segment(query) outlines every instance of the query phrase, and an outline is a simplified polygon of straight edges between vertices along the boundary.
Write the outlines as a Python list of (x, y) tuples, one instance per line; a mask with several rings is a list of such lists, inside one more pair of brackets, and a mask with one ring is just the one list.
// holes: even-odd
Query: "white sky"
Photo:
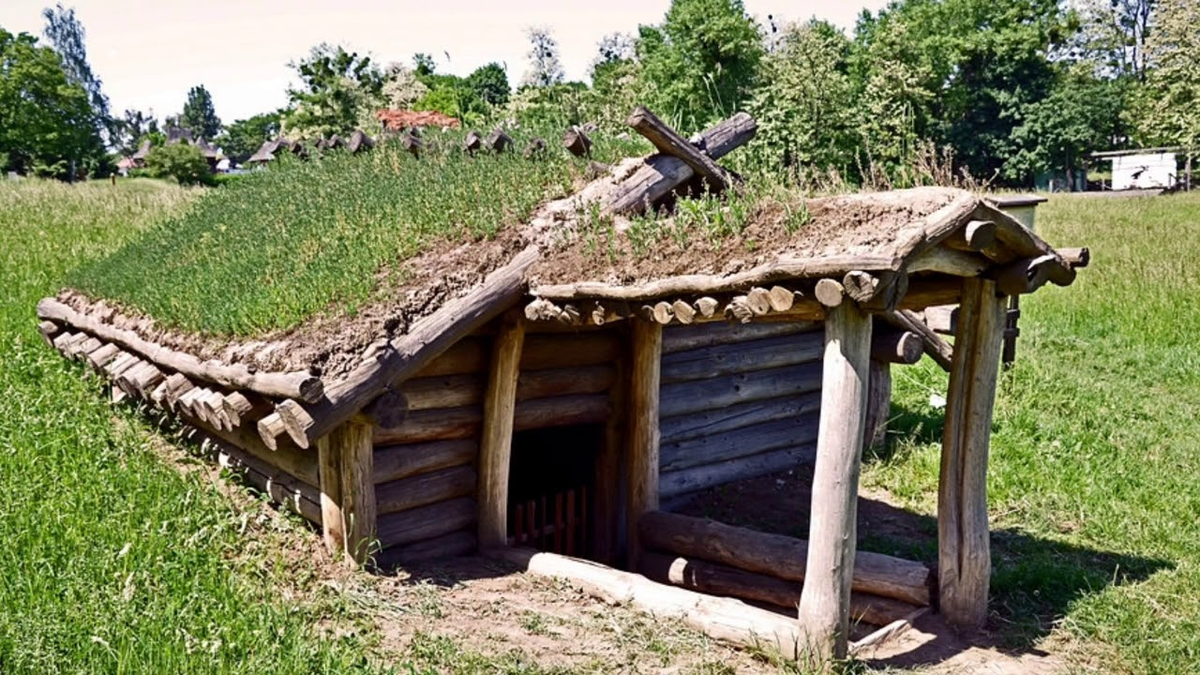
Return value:
[[(527, 26), (548, 26), (558, 41), (568, 79), (584, 79), (600, 38), (615, 31), (634, 33), (638, 25), (660, 23), (670, 0), (423, 0), (189, 0), (67, 0), (62, 4), (74, 7), (87, 32), (89, 60), (117, 114), (128, 108), (152, 109), (159, 118), (179, 112), (191, 85), (204, 84), (212, 94), (218, 115), (226, 122), (284, 106), (291, 72), (286, 63), (304, 56), (312, 45), (325, 41), (374, 55), (381, 63), (400, 61), (410, 64), (413, 53), (424, 52), (434, 55), (439, 71), (463, 75), (492, 60), (506, 65), (511, 85), (518, 83), (526, 68)], [(768, 14), (787, 20), (802, 20), (816, 16), (850, 29), (863, 9), (879, 10), (886, 0), (744, 0), (748, 12), (764, 23)], [(42, 37), (42, 10), (54, 0), (0, 0), (0, 26), (11, 32), (27, 32)]]

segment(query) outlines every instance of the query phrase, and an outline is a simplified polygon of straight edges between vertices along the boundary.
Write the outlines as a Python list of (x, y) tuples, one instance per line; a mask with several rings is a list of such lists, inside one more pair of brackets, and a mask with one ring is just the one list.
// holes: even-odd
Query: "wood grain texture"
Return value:
[(638, 321), (633, 323), (630, 333), (631, 347), (628, 402), (628, 463), (627, 486), (628, 491), (627, 520), (628, 535), (627, 554), (634, 570), (639, 550), (638, 524), (642, 515), (658, 508), (659, 468), (660, 464), (659, 405), (662, 338), (663, 327), (656, 323)]
[(519, 369), (525, 338), (525, 325), (520, 316), (510, 312), (502, 317), (499, 332), (494, 343), (483, 409), (483, 423), (480, 444), (479, 475), (479, 499), (480, 511), (478, 537), (481, 547), (504, 546), (507, 540), (507, 509), (509, 474)]

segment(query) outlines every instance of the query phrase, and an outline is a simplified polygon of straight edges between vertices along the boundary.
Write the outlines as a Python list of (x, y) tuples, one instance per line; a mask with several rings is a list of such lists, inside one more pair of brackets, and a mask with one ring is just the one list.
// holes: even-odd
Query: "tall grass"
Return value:
[(43, 345), (35, 329), (34, 306), (38, 299), (57, 290), (67, 269), (111, 252), (146, 228), (184, 212), (198, 194), (148, 181), (77, 186), (28, 181), (0, 184), (0, 476), (0, 673), (246, 673), (353, 672), (364, 667), (361, 645), (315, 639), (307, 606), (272, 596), (273, 572), (268, 560), (245, 551), (240, 516), (215, 488), (158, 461), (138, 417), (109, 407), (95, 379), (87, 380)]
[[(471, 159), (460, 150), (461, 136), (428, 134), (426, 151), (418, 161), (393, 144), (359, 157), (337, 152), (315, 161), (287, 161), (200, 197), (194, 207), (137, 236), (114, 254), (94, 261), (68, 276), (67, 283), (95, 296), (112, 299), (148, 313), (163, 324), (206, 333), (245, 335), (292, 327), (322, 310), (350, 311), (370, 298), (379, 273), (443, 240), (458, 241), (492, 237), (503, 227), (524, 221), (543, 200), (566, 194), (587, 165), (554, 145), (543, 160), (530, 161), (513, 152), (498, 156), (483, 151)], [(600, 142), (595, 149), (598, 159), (618, 155), (620, 144)], [(516, 137), (518, 149), (528, 139)]]

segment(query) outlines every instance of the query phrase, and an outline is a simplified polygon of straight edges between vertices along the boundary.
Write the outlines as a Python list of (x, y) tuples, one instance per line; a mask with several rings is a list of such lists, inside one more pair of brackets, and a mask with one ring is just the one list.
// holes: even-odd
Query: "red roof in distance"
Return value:
[(430, 126), (456, 128), (460, 127), (460, 120), (436, 111), (386, 110), (378, 110), (376, 115), (383, 125), (385, 129), (397, 131), (410, 127), (426, 127)]

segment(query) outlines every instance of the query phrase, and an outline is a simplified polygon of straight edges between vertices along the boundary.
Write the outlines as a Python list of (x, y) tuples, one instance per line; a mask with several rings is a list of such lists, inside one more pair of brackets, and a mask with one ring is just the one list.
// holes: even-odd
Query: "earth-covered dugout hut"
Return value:
[[(602, 232), (618, 250), (625, 214), (686, 199), (701, 184), (711, 191), (737, 189), (738, 179), (715, 162), (754, 134), (755, 121), (742, 113), (687, 141), (642, 108), (629, 120), (660, 152), (619, 162), (567, 198), (544, 204), (525, 225), (486, 240), (420, 255), (414, 266), (430, 269), (396, 305), (405, 318), (363, 345), (311, 368), (287, 360), (292, 343), (245, 342), (200, 356), (103, 300), (68, 290), (37, 305), (41, 331), (51, 346), (108, 377), (115, 395), (148, 401), (206, 436), (222, 461), (318, 526), (329, 549), (351, 561), (385, 567), (478, 552), (521, 562), (529, 569), (572, 578), (596, 595), (682, 616), (716, 637), (743, 643), (771, 643), (788, 654), (846, 655), (851, 622), (887, 624), (933, 604), (956, 626), (979, 626), (986, 617), (990, 563), (985, 485), (991, 416), (1008, 298), (1071, 282), (1088, 257), (1087, 249), (1055, 249), (986, 198), (959, 189), (927, 188), (811, 199), (763, 207), (740, 236), (754, 238), (754, 247), (712, 249), (667, 237), (640, 254), (596, 254), (589, 233)], [(857, 484), (863, 446), (877, 439), (888, 415), (891, 365), (914, 362), (927, 353), (950, 372), (940, 476), (936, 575), (927, 564), (856, 550)], [(673, 506), (697, 490), (788, 469), (812, 476), (810, 535), (806, 542), (671, 513)], [(793, 607), (789, 616), (741, 600)]]

